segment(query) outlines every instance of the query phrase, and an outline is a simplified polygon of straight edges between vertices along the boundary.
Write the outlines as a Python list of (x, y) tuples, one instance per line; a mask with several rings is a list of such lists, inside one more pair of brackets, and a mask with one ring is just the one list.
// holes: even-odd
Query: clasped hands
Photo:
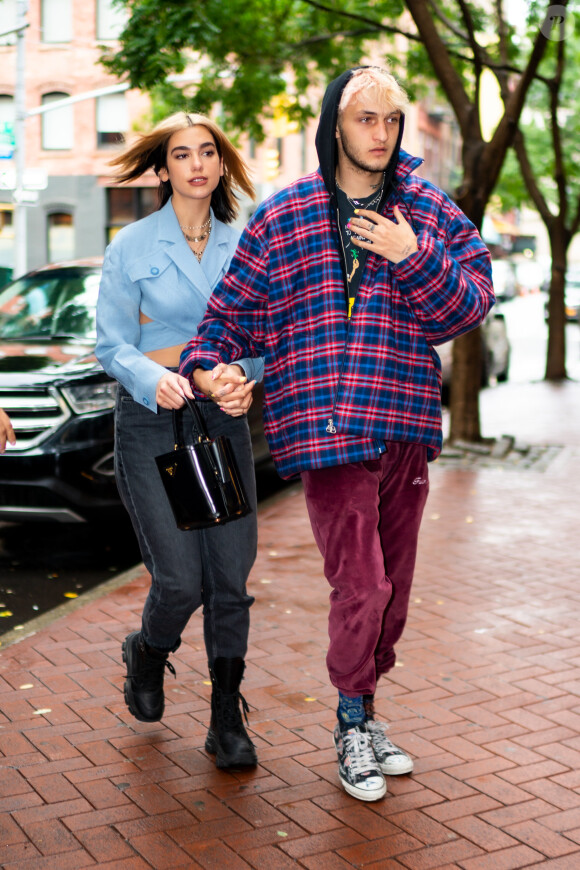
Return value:
[[(241, 365), (220, 363), (211, 370), (204, 370), (198, 367), (193, 373), (193, 379), (196, 387), (215, 402), (228, 415), (235, 417), (244, 415), (249, 409), (253, 400), (252, 391), (256, 381), (248, 382)], [(159, 406), (168, 409), (180, 409), (185, 403), (184, 395), (190, 399), (195, 399), (189, 380), (175, 372), (168, 371), (162, 375), (157, 385), (156, 400)]]
[(393, 211), (396, 221), (391, 220), (380, 215), (373, 211), (362, 209), (357, 209), (348, 226), (352, 233), (362, 237), (362, 239), (351, 237), (352, 243), (361, 248), (377, 253), (393, 263), (399, 263), (418, 250), (417, 238), (411, 226), (403, 216), (398, 206), (394, 206)]

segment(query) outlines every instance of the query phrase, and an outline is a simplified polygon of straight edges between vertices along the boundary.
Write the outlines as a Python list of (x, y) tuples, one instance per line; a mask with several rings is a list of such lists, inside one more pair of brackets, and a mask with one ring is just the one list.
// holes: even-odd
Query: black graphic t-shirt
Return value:
[(349, 302), (348, 311), (348, 317), (350, 318), (356, 295), (360, 282), (367, 254), (367, 250), (356, 246), (352, 241), (353, 235), (356, 240), (362, 238), (351, 231), (347, 226), (351, 219), (355, 214), (355, 209), (366, 209), (376, 211), (382, 193), (375, 192), (366, 197), (357, 199), (350, 197), (337, 185), (336, 189), (337, 195), (339, 222), (339, 228), (346, 264)]

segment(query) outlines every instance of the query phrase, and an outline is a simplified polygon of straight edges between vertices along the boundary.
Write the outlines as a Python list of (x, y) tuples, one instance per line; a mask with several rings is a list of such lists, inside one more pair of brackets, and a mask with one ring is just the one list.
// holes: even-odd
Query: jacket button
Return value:
[(153, 275), (158, 275), (159, 273), (159, 268), (157, 267), (151, 267), (150, 272)]

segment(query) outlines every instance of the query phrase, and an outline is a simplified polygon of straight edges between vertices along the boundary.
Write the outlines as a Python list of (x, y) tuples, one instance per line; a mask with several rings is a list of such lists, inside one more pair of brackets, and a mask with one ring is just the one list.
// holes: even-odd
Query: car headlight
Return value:
[(78, 385), (66, 387), (62, 391), (66, 399), (76, 414), (85, 414), (97, 411), (114, 409), (118, 385), (115, 381), (104, 382), (82, 385)]

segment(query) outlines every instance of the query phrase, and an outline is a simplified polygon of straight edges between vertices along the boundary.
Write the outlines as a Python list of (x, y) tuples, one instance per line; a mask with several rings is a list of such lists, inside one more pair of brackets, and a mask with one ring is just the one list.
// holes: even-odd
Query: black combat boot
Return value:
[(246, 731), (240, 710), (240, 701), (247, 721), (248, 706), (239, 689), (245, 667), (243, 658), (225, 658), (221, 657), (216, 659), (210, 673), (212, 684), (211, 711), (211, 719), (205, 746), (207, 752), (216, 755), (216, 767), (221, 768), (256, 766), (257, 758), (255, 748)]
[(136, 631), (128, 635), (122, 645), (123, 659), (127, 666), (127, 678), (124, 685), (124, 697), (129, 710), (137, 720), (145, 722), (156, 722), (162, 718), (165, 704), (163, 688), (164, 672), (166, 667), (175, 677), (175, 670), (173, 666), (168, 660), (169, 653), (154, 649), (146, 645), (140, 632)]

